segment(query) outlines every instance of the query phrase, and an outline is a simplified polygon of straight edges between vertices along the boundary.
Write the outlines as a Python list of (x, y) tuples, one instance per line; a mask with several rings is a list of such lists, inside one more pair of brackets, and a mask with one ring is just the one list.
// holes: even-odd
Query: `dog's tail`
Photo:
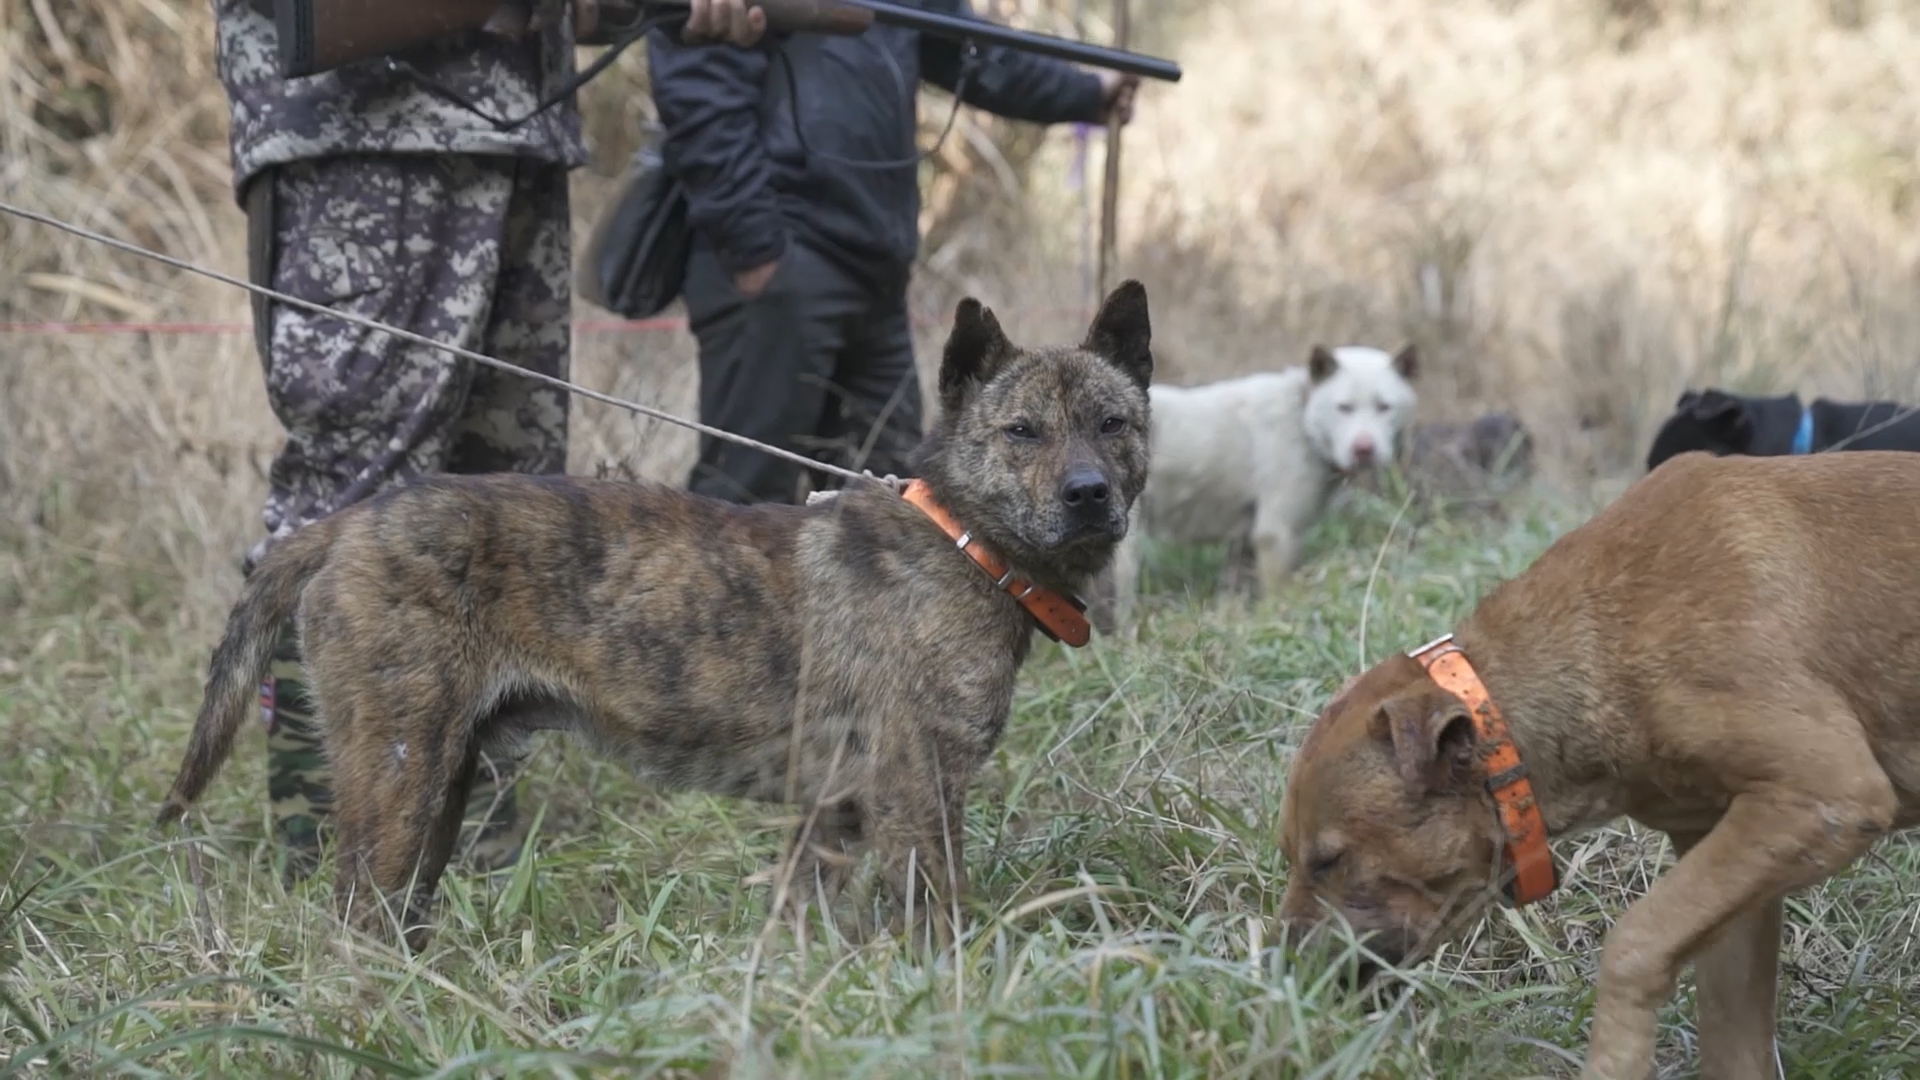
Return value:
[(225, 763), (241, 724), (257, 702), (258, 687), (270, 663), (280, 625), (296, 610), (305, 584), (326, 564), (338, 528), (333, 520), (324, 519), (303, 528), (280, 542), (249, 576), (211, 660), (201, 705), (181, 767), (155, 822), (162, 827), (179, 820)]

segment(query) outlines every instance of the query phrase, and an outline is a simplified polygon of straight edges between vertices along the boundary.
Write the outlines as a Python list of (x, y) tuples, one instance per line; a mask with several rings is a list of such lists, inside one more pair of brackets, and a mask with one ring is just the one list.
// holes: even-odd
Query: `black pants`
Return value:
[[(914, 361), (905, 288), (879, 293), (795, 238), (763, 292), (748, 300), (709, 251), (697, 246), (690, 256), (683, 296), (699, 348), (701, 420), (712, 426), (850, 468), (906, 476), (908, 457), (922, 436), (921, 390)], [(804, 498), (803, 475), (813, 488), (828, 487), (826, 475), (736, 444), (704, 436), (689, 485), (691, 491), (736, 502), (796, 502)]]

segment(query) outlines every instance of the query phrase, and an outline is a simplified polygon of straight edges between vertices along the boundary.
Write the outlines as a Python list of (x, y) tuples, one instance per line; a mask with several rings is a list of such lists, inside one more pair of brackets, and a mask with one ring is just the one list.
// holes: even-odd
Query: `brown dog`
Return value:
[(1439, 647), (1386, 659), (1336, 694), (1298, 750), (1284, 798), (1282, 843), (1292, 868), (1281, 917), (1302, 930), (1337, 910), (1390, 961), (1446, 937), (1476, 913), (1489, 885), (1512, 877), (1515, 902), (1535, 900), (1555, 886), (1544, 834), (1562, 835), (1625, 815), (1668, 834), (1681, 858), (1611, 929), (1604, 951), (1584, 1077), (1643, 1080), (1653, 1065), (1657, 1009), (1671, 994), (1683, 963), (1696, 965), (1702, 1064), (1708, 1077), (1774, 1076), (1774, 1014), (1783, 895), (1838, 873), (1891, 831), (1920, 823), (1920, 458), (1913, 454), (1864, 452), (1799, 458), (1675, 457), (1490, 595)]
[(874, 846), (897, 905), (945, 936), (964, 884), (960, 830), (968, 781), (1000, 738), (1035, 625), (1079, 646), (1087, 624), (1067, 599), (1109, 560), (1147, 475), (1151, 346), (1145, 289), (1126, 281), (1108, 297), (1082, 345), (1021, 349), (1007, 340), (991, 313), (969, 298), (959, 305), (940, 371), (941, 417), (917, 456), (918, 479), (902, 494), (865, 482), (813, 506), (737, 506), (652, 484), (505, 475), (433, 478), (330, 515), (278, 545), (247, 582), (214, 657), (192, 739), (159, 821), (176, 821), (218, 771), (246, 714), (280, 622), (295, 611), (333, 776), (339, 837), (336, 896), (376, 932), (388, 924), (373, 896), (393, 902), (415, 948), (458, 828), (479, 752), (541, 729), (562, 730), (667, 787), (802, 804), (810, 820), (795, 834), (793, 902), (833, 893), (861, 848)]

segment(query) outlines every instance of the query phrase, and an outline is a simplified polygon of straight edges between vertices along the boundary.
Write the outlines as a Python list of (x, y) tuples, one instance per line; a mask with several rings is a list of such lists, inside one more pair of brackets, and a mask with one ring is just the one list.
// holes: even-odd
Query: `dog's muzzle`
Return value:
[[(1356, 984), (1362, 988), (1388, 967), (1401, 965), (1413, 951), (1418, 939), (1412, 931), (1405, 929), (1363, 930), (1355, 927), (1355, 937), (1362, 947), (1350, 960), (1356, 965)], [(1287, 919), (1282, 922), (1287, 938), (1296, 954), (1324, 963), (1345, 962), (1346, 937), (1336, 931), (1332, 923), (1308, 919)]]

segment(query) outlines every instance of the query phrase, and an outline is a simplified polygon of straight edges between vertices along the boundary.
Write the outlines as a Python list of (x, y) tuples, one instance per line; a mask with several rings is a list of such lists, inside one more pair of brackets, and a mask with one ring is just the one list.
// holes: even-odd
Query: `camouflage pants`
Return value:
[[(250, 181), (246, 194), (252, 279), (293, 296), (398, 326), (550, 375), (567, 377), (570, 336), (570, 223), (566, 172), (562, 167), (512, 158), (465, 155), (339, 155), (276, 167)], [(264, 515), (269, 535), (246, 556), (248, 571), (273, 542), (340, 508), (425, 474), (490, 472), (561, 473), (565, 468), (568, 403), (566, 393), (311, 312), (255, 297), (254, 324), (271, 406), (288, 436), (271, 467)], [(278, 837), (289, 846), (294, 876), (310, 868), (333, 796), (291, 624), (285, 626), (261, 700), (268, 728), (269, 789)], [(472, 856), (484, 866), (507, 865), (518, 855), (522, 831), (513, 792), (516, 762), (483, 761), (469, 804), (469, 824), (480, 829)]]

